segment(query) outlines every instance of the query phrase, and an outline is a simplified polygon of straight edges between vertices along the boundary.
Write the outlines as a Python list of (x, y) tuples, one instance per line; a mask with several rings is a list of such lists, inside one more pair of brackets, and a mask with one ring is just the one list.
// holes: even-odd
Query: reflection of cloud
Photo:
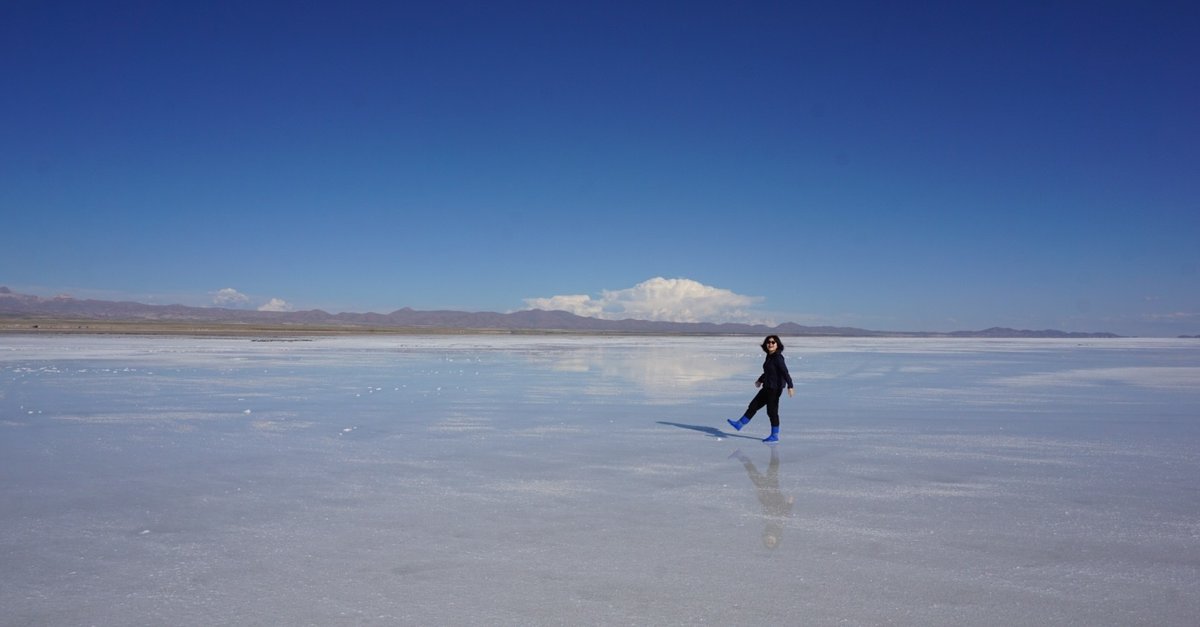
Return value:
[(1051, 373), (1042, 373), (1009, 377), (999, 380), (1001, 384), (1024, 387), (1045, 386), (1051, 387), (1074, 386), (1098, 386), (1109, 385), (1113, 383), (1159, 389), (1194, 389), (1200, 386), (1200, 367), (1123, 367), (1121, 368), (1099, 368), (1077, 369)]
[(1188, 312), (1169, 312), (1167, 313), (1154, 313), (1145, 315), (1145, 319), (1154, 322), (1192, 322), (1200, 320), (1200, 313)]
[(312, 427), (314, 423), (310, 421), (270, 420), (256, 420), (251, 423), (251, 427), (258, 431), (273, 433), (279, 433), (301, 429), (307, 429)]
[[(585, 347), (575, 350), (540, 354), (538, 359), (548, 359), (554, 371), (576, 373), (595, 373), (595, 381), (624, 382), (616, 385), (596, 385), (588, 388), (589, 393), (621, 395), (627, 392), (626, 384), (634, 384), (652, 396), (673, 398), (683, 394), (691, 394), (712, 384), (744, 377), (750, 383), (757, 374), (758, 365), (757, 356), (749, 359), (729, 353), (729, 344), (724, 342), (700, 343), (685, 340), (664, 345), (662, 338), (656, 338), (654, 344), (638, 347), (634, 351), (624, 344), (607, 347)], [(750, 348), (757, 349), (754, 339), (749, 339)]]
[(219, 307), (226, 307), (239, 308), (248, 306), (250, 301), (249, 297), (232, 288), (224, 288), (217, 291), (214, 295), (212, 300), (213, 304)]
[(729, 290), (708, 286), (685, 278), (671, 279), (656, 277), (629, 288), (618, 290), (604, 290), (599, 298), (583, 295), (559, 295), (546, 298), (531, 298), (524, 300), (529, 308), (565, 311), (583, 316), (605, 319), (619, 319), (632, 318), (644, 320), (680, 322), (708, 322), (751, 321), (748, 308), (764, 299), (757, 297), (739, 295)]
[(480, 417), (458, 416), (450, 416), (429, 425), (428, 429), (433, 432), (450, 433), (470, 433), (490, 431), (494, 429), (489, 420)]
[(747, 366), (752, 368), (758, 364), (741, 360), (733, 360), (708, 354), (681, 355), (679, 350), (655, 347), (642, 351), (625, 353), (620, 360), (604, 362), (606, 367), (614, 370), (613, 374), (621, 374), (640, 383), (648, 389), (661, 388), (693, 388), (717, 381), (725, 380), (747, 372)]
[(503, 481), (490, 485), (488, 489), (500, 492), (532, 495), (539, 496), (571, 496), (590, 491), (577, 481), (565, 480), (535, 479), (525, 479), (527, 480)]

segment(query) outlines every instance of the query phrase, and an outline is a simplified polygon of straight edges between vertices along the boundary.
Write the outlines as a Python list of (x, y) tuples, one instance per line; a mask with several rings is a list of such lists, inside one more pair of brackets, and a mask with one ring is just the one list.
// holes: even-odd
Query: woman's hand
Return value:
[(788, 388), (788, 395), (789, 397), (793, 397), (794, 395), (794, 388)]

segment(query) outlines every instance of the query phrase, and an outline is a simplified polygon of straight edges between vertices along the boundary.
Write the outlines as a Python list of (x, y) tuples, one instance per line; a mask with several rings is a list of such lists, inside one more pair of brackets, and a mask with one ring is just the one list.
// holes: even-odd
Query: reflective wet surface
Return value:
[(784, 338), (797, 395), (781, 399), (782, 443), (764, 446), (765, 414), (737, 433), (724, 422), (744, 410), (761, 367), (760, 338), (616, 338), (480, 336), (295, 339), (300, 340), (2, 336), (0, 350), (0, 599), (5, 625), (260, 624), (628, 624), (1191, 625), (1200, 609), (1194, 590), (1200, 581), (1200, 342), (1181, 340), (868, 340)]

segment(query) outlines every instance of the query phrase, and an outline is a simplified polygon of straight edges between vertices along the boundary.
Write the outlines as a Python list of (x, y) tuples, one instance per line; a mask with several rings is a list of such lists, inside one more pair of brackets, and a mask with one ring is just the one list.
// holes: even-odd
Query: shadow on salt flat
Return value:
[(740, 438), (758, 440), (762, 439), (753, 436), (740, 434), (726, 433), (714, 427), (698, 425), (691, 425), (666, 421), (659, 421), (656, 423), (699, 432), (715, 438), (720, 439), (728, 437), (733, 438)]

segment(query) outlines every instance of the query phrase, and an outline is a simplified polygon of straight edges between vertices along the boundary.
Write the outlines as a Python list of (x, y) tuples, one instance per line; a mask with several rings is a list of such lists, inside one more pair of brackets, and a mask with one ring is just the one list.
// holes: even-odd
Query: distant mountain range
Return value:
[(943, 333), (874, 331), (850, 327), (806, 326), (789, 322), (773, 326), (732, 323), (691, 323), (636, 320), (606, 320), (580, 316), (564, 311), (529, 310), (507, 313), (448, 311), (420, 311), (405, 307), (387, 314), (371, 313), (330, 313), (319, 310), (272, 312), (176, 305), (158, 305), (73, 298), (68, 296), (48, 298), (16, 293), (5, 287), (0, 287), (0, 319), (40, 320), (59, 320), (155, 324), (159, 323), (281, 327), (301, 332), (306, 329), (321, 328), (352, 332), (358, 330), (431, 330), (537, 332), (763, 335), (772, 333), (790, 336), (873, 337), (1082, 338), (1111, 338), (1119, 336), (1109, 333), (1082, 333), (1047, 330), (1038, 331), (992, 328), (980, 331), (960, 331)]

